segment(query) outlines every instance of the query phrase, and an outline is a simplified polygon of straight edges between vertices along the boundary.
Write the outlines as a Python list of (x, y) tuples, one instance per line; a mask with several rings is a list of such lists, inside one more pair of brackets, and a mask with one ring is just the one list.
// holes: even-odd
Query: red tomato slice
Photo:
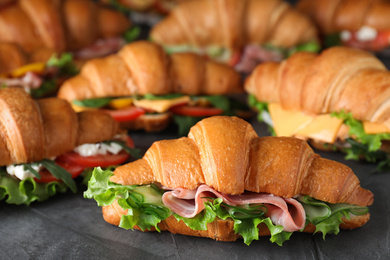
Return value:
[[(81, 174), (85, 167), (77, 165), (69, 164), (68, 163), (56, 160), (56, 164), (63, 168), (70, 173), (72, 178), (76, 178), (77, 177)], [(46, 183), (54, 181), (61, 181), (54, 177), (47, 169), (44, 169), (39, 172), (41, 179), (39, 179), (35, 178), (35, 181), (41, 183)]]
[(223, 113), (223, 110), (218, 108), (202, 107), (201, 107), (193, 106), (195, 107), (184, 105), (180, 106), (176, 106), (171, 108), (172, 113), (179, 115), (188, 116), (199, 117), (203, 117), (219, 115)]
[(129, 158), (129, 154), (128, 154), (124, 151), (121, 152), (117, 154), (115, 154), (97, 155), (84, 157), (75, 152), (66, 153), (66, 154), (60, 156), (58, 159), (67, 163), (70, 164), (78, 165), (84, 167), (106, 167), (114, 165), (118, 165), (123, 163)]
[(227, 63), (228, 65), (233, 66), (237, 65), (240, 62), (241, 58), (241, 52), (237, 51), (234, 51), (231, 56), (231, 57)]
[(133, 106), (129, 106), (131, 107), (123, 108), (125, 109), (113, 110), (103, 109), (101, 110), (109, 114), (118, 122), (125, 122), (134, 120), (140, 116), (144, 114), (145, 114), (145, 110), (142, 108), (137, 107)]

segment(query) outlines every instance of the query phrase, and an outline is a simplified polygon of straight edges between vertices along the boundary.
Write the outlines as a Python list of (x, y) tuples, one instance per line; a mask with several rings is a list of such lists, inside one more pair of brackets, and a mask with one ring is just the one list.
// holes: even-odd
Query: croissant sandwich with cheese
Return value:
[(129, 150), (125, 144), (132, 146), (131, 139), (118, 128), (118, 124), (107, 114), (90, 111), (75, 113), (67, 101), (56, 98), (48, 98), (35, 101), (23, 90), (19, 88), (5, 88), (0, 90), (0, 126), (1, 131), (0, 146), (0, 199), (12, 204), (24, 204), (28, 205), (32, 202), (45, 200), (59, 192), (65, 192), (69, 187), (72, 191), (76, 191), (76, 184), (73, 179), (78, 176), (86, 169), (90, 169), (97, 166), (106, 167), (123, 163), (129, 158), (129, 154), (122, 149)]
[(202, 117), (215, 115), (236, 113), (240, 108), (237, 102), (226, 96), (244, 92), (240, 74), (226, 65), (211, 61), (193, 53), (184, 53), (167, 55), (159, 45), (145, 41), (138, 41), (126, 45), (116, 54), (103, 58), (88, 61), (82, 68), (80, 74), (66, 81), (60, 88), (57, 97), (70, 101), (75, 109), (99, 109), (109, 113), (127, 129), (143, 129), (154, 132), (165, 129), (173, 114), (176, 123), (178, 123), (182, 133), (187, 133), (190, 127)]
[[(130, 23), (126, 17), (118, 12), (99, 5), (93, 1), (89, 0), (60, 0), (56, 1), (48, 0), (18, 0), (0, 9), (0, 42), (11, 43), (20, 47), (24, 54), (24, 61), (30, 63), (47, 61), (53, 53), (61, 53), (67, 51), (72, 51), (77, 58), (86, 59), (93, 57), (111, 53), (116, 51), (125, 43), (121, 37), (124, 32), (129, 29)], [(0, 73), (9, 72), (0, 67)], [(18, 67), (13, 67), (10, 69), (15, 69)], [(21, 64), (15, 64), (19, 67)]]
[(259, 236), (271, 235), (271, 241), (281, 244), (290, 237), (293, 232), (303, 231), (307, 232), (338, 233), (340, 228), (352, 229), (364, 225), (369, 219), (368, 206), (373, 203), (373, 193), (360, 187), (358, 179), (349, 167), (337, 162), (325, 159), (314, 153), (305, 141), (290, 137), (258, 137), (251, 125), (245, 121), (236, 117), (217, 116), (205, 119), (192, 127), (188, 136), (179, 139), (158, 141), (153, 144), (141, 159), (117, 168), (113, 173), (96, 168), (85, 192), (84, 197), (95, 199), (102, 208), (104, 219), (109, 223), (128, 229), (167, 231), (177, 234), (205, 237), (223, 241), (234, 241), (241, 236), (248, 245)]
[(321, 34), (323, 34), (326, 45), (333, 45), (342, 43), (347, 46), (378, 52), (389, 48), (390, 42), (390, 0), (337, 0), (300, 0), (297, 4), (297, 8), (311, 17), (316, 23), (320, 29)]
[(319, 47), (317, 39), (317, 29), (313, 22), (304, 14), (293, 8), (288, 2), (280, 0), (199, 0), (197, 1), (188, 1), (181, 3), (171, 11), (169, 15), (159, 23), (154, 26), (150, 34), (152, 40), (164, 46), (168, 52), (192, 51), (206, 55), (214, 59), (230, 64), (240, 71), (249, 73), (257, 63), (272, 60), (280, 60), (292, 52), (299, 50), (319, 51)]
[(347, 152), (347, 158), (358, 159), (362, 157), (369, 161), (380, 161), (384, 164), (388, 164), (387, 148), (390, 137), (390, 111), (389, 107), (390, 83), (390, 73), (381, 61), (371, 54), (361, 50), (345, 47), (332, 47), (318, 55), (306, 52), (297, 53), (281, 63), (272, 62), (259, 65), (247, 79), (245, 83), (245, 89), (250, 95), (249, 105), (255, 107), (259, 110), (260, 119), (269, 124), (277, 136), (294, 136), (309, 140), (318, 148), (327, 149), (339, 148)]

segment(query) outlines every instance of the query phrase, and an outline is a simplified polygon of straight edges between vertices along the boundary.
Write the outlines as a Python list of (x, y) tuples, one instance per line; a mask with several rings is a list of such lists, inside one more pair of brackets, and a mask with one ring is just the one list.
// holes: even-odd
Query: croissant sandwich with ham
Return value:
[(82, 68), (80, 74), (67, 80), (60, 88), (58, 92), (58, 97), (70, 101), (76, 110), (85, 109), (98, 109), (109, 113), (127, 129), (144, 129), (150, 132), (160, 131), (166, 128), (172, 117), (179, 126), (180, 133), (186, 134), (191, 126), (203, 117), (221, 114), (233, 114), (247, 109), (244, 101), (240, 104), (236, 99), (227, 96), (244, 92), (240, 74), (226, 65), (211, 61), (193, 53), (184, 53), (167, 55), (159, 45), (146, 41), (138, 41), (126, 45), (116, 54), (103, 58), (88, 61)]
[(300, 0), (297, 4), (297, 8), (311, 17), (316, 23), (320, 29), (320, 33), (324, 36), (325, 45), (338, 45), (343, 44), (347, 46), (378, 52), (389, 48), (390, 44), (390, 0), (361, 0), (357, 1), (351, 0)]
[[(45, 62), (50, 58), (53, 53), (62, 53), (66, 51), (74, 52), (76, 58), (84, 59), (104, 55), (115, 52), (125, 43), (121, 35), (130, 28), (130, 22), (123, 14), (100, 5), (90, 0), (61, 0), (57, 1), (47, 0), (19, 0), (14, 1), (0, 9), (0, 42), (11, 43), (20, 47), (24, 54), (25, 62), (31, 63), (38, 62)], [(0, 73), (9, 72), (0, 67)], [(18, 67), (14, 67), (10, 69), (15, 69)]]
[(56, 98), (48, 98), (35, 101), (22, 88), (5, 88), (0, 90), (0, 199), (10, 204), (29, 204), (34, 201), (44, 201), (58, 192), (64, 192), (69, 188), (75, 193), (77, 185), (73, 179), (80, 175), (83, 171), (97, 166), (106, 167), (120, 164), (128, 160), (129, 154), (125, 151), (131, 151), (127, 146), (133, 146), (131, 139), (118, 128), (118, 124), (107, 114), (90, 111), (75, 113), (67, 101)]
[(389, 165), (388, 152), (388, 143), (390, 139), (390, 112), (389, 105), (390, 83), (390, 73), (381, 61), (371, 54), (361, 50), (345, 47), (332, 47), (318, 55), (306, 52), (297, 53), (281, 63), (264, 63), (258, 66), (248, 78), (245, 83), (245, 89), (250, 95), (249, 99), (250, 106), (255, 107), (259, 110), (260, 119), (270, 125), (277, 136), (294, 136), (309, 140), (315, 147), (323, 149), (340, 149), (346, 151), (348, 159), (355, 159), (364, 158), (369, 161), (375, 161), (380, 162), (382, 166)]
[(271, 235), (271, 241), (281, 244), (290, 237), (293, 232), (303, 231), (307, 232), (338, 233), (340, 228), (352, 229), (364, 225), (369, 219), (368, 206), (373, 203), (373, 193), (360, 187), (358, 179), (349, 167), (337, 162), (325, 159), (314, 153), (305, 141), (290, 137), (259, 137), (249, 123), (236, 117), (216, 116), (202, 120), (193, 127), (188, 135), (179, 139), (158, 141), (153, 143), (142, 159), (118, 167), (113, 173), (96, 168), (84, 194), (85, 198), (94, 198), (102, 208), (104, 219), (109, 223), (128, 229), (167, 231), (177, 234), (205, 237), (223, 241), (233, 241), (241, 237), (248, 245), (260, 235)]
[(235, 67), (239, 71), (248, 73), (260, 62), (274, 60), (280, 60), (291, 53), (298, 50), (305, 50), (318, 51), (319, 47), (317, 39), (317, 29), (313, 22), (304, 14), (293, 8), (288, 2), (281, 0), (200, 0), (196, 1), (188, 1), (181, 3), (171, 11), (169, 15), (153, 27), (150, 36), (153, 41), (163, 45), (168, 52), (192, 51), (206, 55), (213, 59), (227, 63)]

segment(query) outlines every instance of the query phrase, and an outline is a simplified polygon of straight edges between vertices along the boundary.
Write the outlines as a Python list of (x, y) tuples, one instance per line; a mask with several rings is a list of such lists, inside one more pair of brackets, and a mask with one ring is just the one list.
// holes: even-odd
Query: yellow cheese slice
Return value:
[(128, 107), (133, 103), (133, 99), (131, 98), (118, 98), (111, 100), (108, 104), (108, 106), (114, 109), (120, 109)]
[(166, 112), (170, 108), (173, 106), (183, 103), (187, 103), (191, 100), (189, 96), (183, 96), (176, 98), (172, 99), (152, 100), (146, 99), (138, 100), (134, 100), (134, 105), (138, 107), (142, 107), (143, 108), (152, 110), (161, 113)]
[(336, 140), (338, 131), (343, 123), (343, 120), (335, 117), (331, 117), (330, 114), (323, 114), (315, 117), (314, 120), (299, 130), (296, 134), (300, 135), (320, 141), (327, 143), (334, 143)]
[(273, 126), (277, 136), (292, 136), (307, 125), (314, 120), (315, 116), (311, 116), (299, 111), (285, 110), (277, 103), (271, 103), (267, 106), (272, 119), (274, 126)]
[(373, 134), (386, 133), (390, 133), (390, 129), (383, 124), (376, 123), (370, 122), (363, 122), (364, 131), (368, 134)]
[(46, 63), (37, 62), (39, 63), (34, 63), (28, 64), (16, 69), (11, 72), (12, 77), (16, 77), (14, 78), (20, 77), (24, 75), (28, 72), (34, 72), (39, 73), (44, 71), (46, 65), (44, 64)]
[(91, 110), (96, 110), (96, 108), (85, 107), (76, 105), (72, 103), (71, 104), (72, 107), (75, 112), (79, 112)]

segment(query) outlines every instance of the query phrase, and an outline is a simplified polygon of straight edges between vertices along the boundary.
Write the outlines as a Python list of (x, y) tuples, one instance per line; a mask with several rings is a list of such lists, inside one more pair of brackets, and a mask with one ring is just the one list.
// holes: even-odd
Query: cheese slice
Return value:
[(314, 120), (315, 116), (308, 115), (300, 111), (284, 110), (279, 104), (275, 103), (271, 103), (267, 106), (274, 124), (274, 129), (278, 137), (279, 136), (292, 136), (307, 125)]
[(43, 72), (46, 66), (45, 63), (37, 62), (38, 63), (33, 63), (25, 65), (16, 69), (11, 72), (12, 77), (16, 78), (20, 77), (24, 75), (28, 72), (34, 72), (39, 73)]
[(364, 131), (368, 134), (373, 134), (386, 133), (390, 133), (390, 129), (383, 124), (370, 122), (363, 122)]
[(344, 120), (329, 116), (331, 114), (315, 115), (309, 115), (301, 111), (285, 110), (278, 104), (272, 102), (268, 107), (274, 125), (274, 129), (278, 137), (279, 136), (297, 136), (306, 137), (325, 142), (332, 143), (336, 140), (338, 132)]
[(171, 108), (172, 107), (179, 104), (191, 102), (189, 101), (191, 100), (189, 96), (183, 96), (178, 98), (170, 99), (164, 99), (158, 100), (160, 99), (152, 100), (147, 99), (135, 100), (133, 101), (135, 106), (140, 107), (147, 109), (148, 109), (161, 113), (165, 112)]
[(313, 121), (312, 121), (304, 127), (299, 130), (296, 134), (300, 135), (320, 141), (327, 143), (334, 143), (336, 140), (338, 131), (343, 123), (343, 120), (335, 117), (333, 117), (329, 114), (323, 114), (315, 117)]

